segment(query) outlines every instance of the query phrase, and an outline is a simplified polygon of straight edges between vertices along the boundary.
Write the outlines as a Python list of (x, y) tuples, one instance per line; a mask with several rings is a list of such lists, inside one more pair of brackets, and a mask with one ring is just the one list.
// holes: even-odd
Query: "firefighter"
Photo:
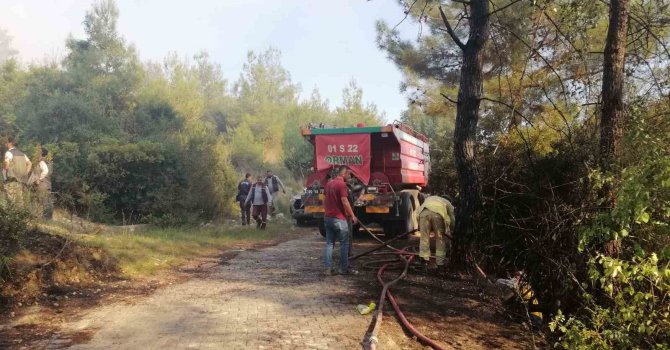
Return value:
[(252, 186), (251, 177), (251, 173), (246, 173), (244, 178), (238, 185), (238, 194), (236, 198), (240, 206), (241, 214), (242, 225), (250, 225), (251, 204), (247, 203), (246, 200)]
[(257, 224), (257, 229), (266, 229), (266, 224), (269, 204), (272, 200), (272, 196), (267, 186), (266, 186), (262, 176), (258, 176), (257, 181), (251, 188), (245, 201), (245, 205), (253, 205), (252, 215)]
[(271, 215), (274, 215), (276, 209), (274, 203), (274, 197), (275, 199), (281, 187), (283, 194), (286, 194), (283, 183), (282, 182), (271, 170), (267, 170), (266, 174), (265, 183), (266, 187), (268, 188), (271, 195), (270, 204)]
[(16, 139), (10, 137), (6, 143), (7, 150), (4, 156), (3, 171), (3, 178), (5, 182), (4, 186), (9, 200), (10, 201), (16, 204), (23, 203), (25, 188), (28, 183), (31, 171), (32, 164), (28, 157), (16, 147)]
[(435, 250), (436, 264), (438, 268), (444, 266), (447, 250), (451, 250), (451, 232), (453, 232), (455, 221), (454, 208), (450, 201), (444, 198), (437, 196), (429, 196), (418, 209), (420, 236), (420, 257), (427, 266), (431, 257), (430, 240), (430, 234), (435, 233)]

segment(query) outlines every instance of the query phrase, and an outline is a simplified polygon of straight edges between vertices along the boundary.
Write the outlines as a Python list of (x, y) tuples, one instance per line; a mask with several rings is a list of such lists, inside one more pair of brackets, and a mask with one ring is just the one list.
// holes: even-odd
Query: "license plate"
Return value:
[(322, 213), (325, 211), (324, 207), (320, 206), (305, 206), (304, 211), (306, 213)]
[(383, 214), (391, 212), (389, 207), (371, 206), (367, 206), (366, 209), (366, 213), (383, 213)]

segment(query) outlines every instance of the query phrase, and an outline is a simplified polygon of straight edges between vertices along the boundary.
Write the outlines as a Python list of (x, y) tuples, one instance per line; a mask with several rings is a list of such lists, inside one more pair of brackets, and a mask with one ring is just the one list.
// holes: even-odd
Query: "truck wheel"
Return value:
[(398, 235), (399, 228), (399, 224), (400, 222), (396, 220), (387, 220), (382, 222), (382, 225), (383, 231), (385, 235), (386, 240), (394, 238)]
[[(406, 233), (415, 229), (413, 218), (414, 213), (413, 198), (410, 193), (401, 193), (401, 197), (400, 206), (399, 210), (401, 219), (400, 226), (400, 234)], [(407, 238), (410, 236), (404, 236)]]
[(306, 222), (304, 218), (297, 218), (296, 221), (296, 226), (300, 227), (304, 227)]
[(386, 236), (386, 240), (388, 240), (394, 238), (403, 233), (402, 230), (402, 221), (396, 220), (387, 220), (382, 223), (382, 227), (384, 228), (384, 235)]
[(321, 220), (318, 220), (318, 229), (321, 236), (325, 238), (326, 237), (326, 233), (325, 222), (323, 219), (319, 219)]

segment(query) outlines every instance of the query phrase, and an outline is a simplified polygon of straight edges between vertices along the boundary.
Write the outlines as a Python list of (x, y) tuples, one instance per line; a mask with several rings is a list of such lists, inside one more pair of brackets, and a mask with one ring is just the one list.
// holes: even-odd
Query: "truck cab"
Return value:
[(388, 125), (367, 127), (362, 125), (349, 128), (338, 128), (311, 125), (302, 129), (302, 134), (306, 140), (314, 145), (314, 171), (307, 179), (302, 200), (304, 213), (318, 219), (321, 234), (325, 236), (325, 229), (323, 225), (323, 188), (332, 175), (333, 170), (344, 164), (350, 168), (353, 176), (348, 181), (350, 197), (355, 214), (364, 225), (376, 223), (382, 226), (385, 234), (391, 237), (418, 227), (414, 213), (422, 201), (420, 190), (427, 185), (430, 170), (429, 145), (427, 137), (413, 130), (408, 126), (398, 121)]

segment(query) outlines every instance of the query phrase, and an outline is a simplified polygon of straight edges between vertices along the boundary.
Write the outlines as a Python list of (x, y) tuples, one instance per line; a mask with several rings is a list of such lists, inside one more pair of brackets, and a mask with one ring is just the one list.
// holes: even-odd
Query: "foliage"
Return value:
[[(558, 315), (552, 326), (563, 333), (559, 343), (565, 348), (668, 348), (670, 341), (668, 334), (670, 327), (670, 301), (668, 297), (670, 290), (670, 157), (666, 156), (660, 159), (644, 161), (623, 170), (615, 207), (610, 211), (597, 213), (580, 232), (580, 250), (594, 250), (605, 241), (614, 240), (624, 241), (622, 257), (612, 257), (597, 253), (589, 262), (588, 280), (591, 292), (585, 292), (586, 314), (569, 317)], [(596, 187), (603, 182), (594, 180)], [(596, 180), (602, 180), (602, 176), (597, 176)]]
[(79, 244), (102, 248), (118, 260), (120, 269), (125, 276), (133, 278), (153, 275), (160, 271), (179, 265), (190, 259), (216, 255), (225, 247), (250, 245), (259, 242), (280, 239), (290, 231), (289, 225), (278, 222), (268, 226), (268, 229), (263, 231), (229, 226), (207, 227), (192, 226), (168, 227), (154, 227), (140, 228), (132, 231), (116, 229), (103, 228), (105, 234), (78, 234), (87, 232), (72, 232), (70, 226), (57, 222), (50, 222), (40, 226), (46, 231), (63, 235)]
[(363, 123), (367, 125), (378, 125), (382, 123), (383, 118), (377, 110), (376, 105), (370, 103), (366, 104), (363, 101), (363, 91), (357, 84), (355, 80), (351, 80), (348, 85), (343, 90), (343, 106), (335, 108), (335, 125), (340, 126), (350, 126), (355, 125), (358, 123)]
[(247, 123), (243, 122), (233, 129), (232, 129), (230, 133), (231, 160), (237, 168), (245, 172), (251, 172), (255, 169), (263, 168), (264, 160), (264, 148), (262, 143), (256, 139), (251, 129)]
[(670, 336), (668, 332), (670, 325), (670, 302), (668, 298), (670, 291), (670, 270), (668, 257), (661, 259), (653, 252), (650, 256), (635, 256), (629, 261), (599, 255), (590, 261), (591, 267), (590, 280), (605, 290), (608, 302), (606, 307), (592, 301), (593, 297), (587, 294), (585, 299), (589, 300), (584, 319), (573, 317), (567, 318), (560, 312), (551, 324), (552, 331), (560, 331), (562, 335), (557, 345), (566, 349), (668, 349), (670, 345)]
[(380, 122), (376, 106), (363, 102), (361, 89), (352, 82), (344, 91), (345, 106), (332, 110), (315, 90), (308, 99), (300, 100), (300, 87), (281, 64), (281, 53), (273, 47), (261, 53), (249, 52), (241, 74), (232, 84), (223, 77), (220, 65), (212, 61), (206, 52), (201, 52), (189, 59), (172, 52), (161, 62), (141, 62), (135, 49), (118, 32), (117, 25), (120, 14), (114, 0), (101, 0), (94, 3), (83, 19), (84, 38), (69, 37), (66, 42), (67, 53), (62, 61), (24, 67), (12, 58), (0, 64), (0, 142), (8, 136), (20, 137), (19, 148), (32, 156), (38, 145), (45, 145), (53, 159), (52, 183), (58, 205), (93, 220), (118, 223), (148, 222), (163, 225), (181, 224), (192, 221), (219, 219), (236, 213), (233, 201), (236, 193), (237, 174), (247, 172), (259, 173), (269, 167), (286, 176), (305, 177), (311, 167), (311, 146), (300, 137), (300, 127), (312, 122), (341, 123)]
[[(655, 1), (631, 2), (625, 70), (625, 122), (620, 154), (610, 173), (598, 172), (598, 124), (603, 61), (602, 46), (608, 29), (609, 3), (563, 0), (530, 2), (491, 1), (491, 34), (484, 58), (482, 105), (478, 127), (479, 167), (484, 212), (472, 241), (475, 256), (488, 270), (502, 274), (524, 269), (540, 304), (534, 307), (548, 319), (556, 317), (550, 336), (558, 340), (557, 345), (566, 348), (668, 348), (670, 328), (667, 321), (668, 289), (664, 274), (668, 267), (668, 163), (670, 126), (668, 117), (669, 65), (667, 4)], [(398, 1), (408, 18), (397, 25), (379, 22), (377, 44), (406, 75), (401, 87), (408, 97), (408, 108), (402, 120), (431, 136), (431, 160), (432, 166), (431, 187), (442, 193), (455, 190), (454, 164), (449, 151), (458, 96), (455, 88), (461, 63), (459, 49), (449, 37), (438, 7), (442, 7), (457, 36), (466, 37), (470, 16), (459, 1)], [(613, 240), (622, 247), (620, 256), (604, 256), (603, 247)], [(616, 204), (611, 211), (603, 209), (602, 194), (610, 189)], [(414, 24), (419, 36), (412, 37), (405, 34), (408, 23)]]
[(29, 212), (21, 208), (0, 200), (0, 258), (9, 255), (17, 246), (21, 237), (27, 229), (29, 216)]

